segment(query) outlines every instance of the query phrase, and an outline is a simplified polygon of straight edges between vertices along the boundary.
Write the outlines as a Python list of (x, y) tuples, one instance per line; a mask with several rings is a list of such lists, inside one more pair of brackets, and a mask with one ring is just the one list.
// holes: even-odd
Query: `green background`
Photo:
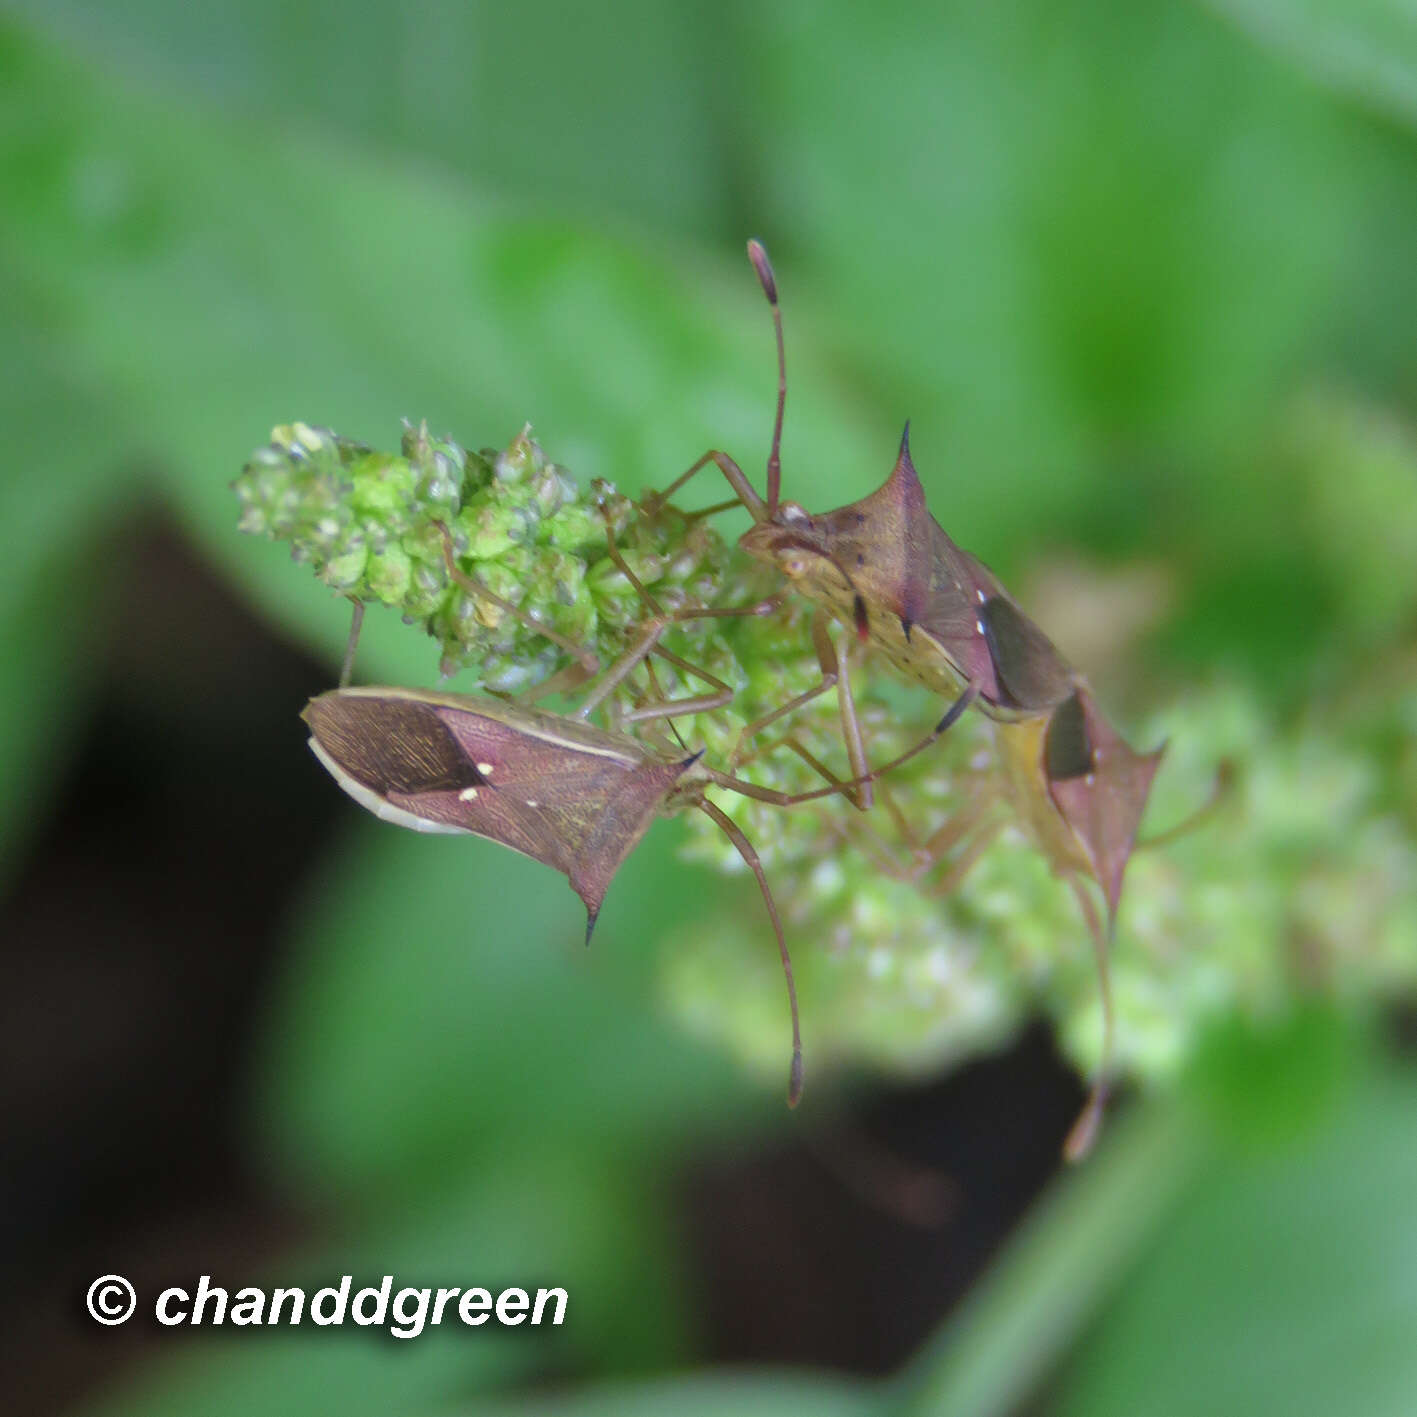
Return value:
[[(125, 632), (106, 539), (139, 500), (158, 498), (202, 557), (284, 635), (336, 664), (345, 612), (276, 548), (236, 536), (229, 481), (272, 424), (301, 417), (386, 447), (405, 414), (472, 442), (504, 443), (525, 420), (576, 474), (660, 486), (707, 446), (728, 447), (755, 476), (770, 427), (771, 342), (742, 241), (766, 240), (783, 289), (791, 374), (784, 487), (814, 508), (855, 499), (885, 476), (905, 416), (936, 517), (1012, 582), (1050, 559), (1163, 568), (1171, 595), (1117, 684), (1139, 709), (1218, 677), (1243, 686), (1272, 721), (1328, 731), (1332, 704), (1372, 706), (1360, 746), (1403, 830), (1413, 833), (1417, 473), (1406, 422), (1417, 409), (1417, 28), (1397, 4), (1271, 3), (817, 5), (83, 4), (10, 5), (0, 23), (0, 323), (8, 468), (0, 481), (0, 883), (20, 871), (85, 721), (104, 642)], [(271, 1264), (272, 1283), (303, 1273), (494, 1274), (569, 1287), (575, 1320), (556, 1333), (431, 1334), (401, 1347), (359, 1332), (154, 1344), (85, 1410), (109, 1412), (976, 1412), (1297, 1414), (1409, 1412), (1417, 1383), (1417, 1077), (1384, 1008), (1317, 998), (1260, 1028), (1221, 1029), (1181, 1088), (1133, 1106), (1089, 1165), (1047, 1192), (982, 1285), (903, 1372), (884, 1382), (801, 1371), (719, 1371), (698, 1361), (696, 1303), (662, 1178), (691, 1145), (746, 1146), (789, 1125), (775, 1096), (678, 1028), (656, 999), (655, 951), (682, 900), (717, 884), (674, 858), (675, 829), (658, 828), (617, 879), (591, 956), (574, 955), (576, 901), (532, 862), (344, 818), (318, 872), (303, 882), (247, 1072), (246, 1148), (273, 1185), (320, 1209), (322, 1239)], [(430, 683), (429, 649), (371, 616), (365, 673)], [(181, 699), (180, 673), (151, 692)]]

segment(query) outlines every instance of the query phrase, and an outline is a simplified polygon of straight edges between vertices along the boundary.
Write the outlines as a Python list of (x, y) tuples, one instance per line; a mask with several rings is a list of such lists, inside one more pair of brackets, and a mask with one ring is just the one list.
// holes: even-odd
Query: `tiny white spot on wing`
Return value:
[(490, 776), (494, 769), (494, 764), (479, 761), (476, 765), (477, 771), (484, 776)]
[(461, 790), (458, 794), (459, 800), (464, 801), (472, 801), (477, 799), (478, 795), (478, 789), (474, 786)]

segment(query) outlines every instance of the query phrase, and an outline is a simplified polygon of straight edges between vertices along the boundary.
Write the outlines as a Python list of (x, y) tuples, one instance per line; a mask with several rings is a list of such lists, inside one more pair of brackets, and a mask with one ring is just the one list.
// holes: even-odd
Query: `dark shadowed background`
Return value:
[[(657, 965), (674, 920), (729, 885), (675, 857), (676, 827), (658, 826), (618, 878), (589, 953), (573, 896), (546, 870), (485, 845), (403, 834), (359, 815), (309, 757), (297, 711), (335, 677), (346, 611), (279, 547), (238, 535), (230, 481), (273, 424), (302, 419), (390, 448), (406, 415), (473, 444), (504, 444), (524, 422), (579, 476), (661, 486), (708, 446), (728, 447), (756, 477), (769, 433), (773, 371), (767, 314), (741, 251), (750, 233), (769, 243), (784, 294), (791, 370), (785, 485), (814, 507), (856, 499), (884, 478), (905, 416), (935, 515), (1009, 580), (1084, 598), (1142, 568), (1167, 589), (1129, 636), (1119, 700), (1137, 714), (1223, 676), (1268, 721), (1339, 742), (1369, 778), (1400, 864), (1417, 837), (1417, 26), (1397, 3), (1077, 0), (989, 5), (518, 4), (33, 0), (0, 15), (0, 447), (0, 1081), (3, 1406), (13, 1414), (464, 1413), (1407, 1413), (1417, 1386), (1417, 1095), (1407, 911), (1361, 927), (1401, 967), (1356, 998), (1341, 973), (1263, 1022), (1225, 1024), (1174, 1085), (1128, 1098), (1087, 1167), (1062, 1178), (1056, 1153), (1083, 1093), (1041, 1024), (948, 1076), (907, 1082), (862, 1070), (834, 1075), (798, 1114), (664, 1007)], [(206, 1273), (232, 1288), (394, 1273), (397, 1284), (565, 1285), (572, 1301), (562, 1329), (431, 1331), (408, 1343), (356, 1328), (273, 1333), (97, 1327), (82, 1311), (88, 1282), (111, 1270), (147, 1295)], [(363, 668), (370, 678), (432, 683), (432, 649), (371, 613)]]

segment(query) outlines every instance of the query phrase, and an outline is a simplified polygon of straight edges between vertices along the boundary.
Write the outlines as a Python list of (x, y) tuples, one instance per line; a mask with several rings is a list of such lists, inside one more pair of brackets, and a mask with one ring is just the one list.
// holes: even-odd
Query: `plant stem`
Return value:
[(1173, 1205), (1206, 1153), (1206, 1129), (1194, 1112), (1173, 1100), (1151, 1099), (1112, 1124), (1093, 1159), (1057, 1182), (962, 1308), (943, 1325), (899, 1379), (899, 1400), (888, 1409), (903, 1414), (947, 1414), (951, 1417), (1003, 1417), (1018, 1410), (1108, 1298)]

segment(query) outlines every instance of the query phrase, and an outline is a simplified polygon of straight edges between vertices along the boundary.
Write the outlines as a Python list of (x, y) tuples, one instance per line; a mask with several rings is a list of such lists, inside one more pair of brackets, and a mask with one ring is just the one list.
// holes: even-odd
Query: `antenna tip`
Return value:
[(748, 257), (753, 265), (769, 302), (775, 305), (778, 301), (777, 289), (773, 270), (765, 248), (761, 242), (755, 238), (749, 240), (747, 244)]
[(794, 1048), (791, 1066), (787, 1103), (790, 1108), (796, 1108), (800, 1101), (803, 1089), (803, 1062), (800, 1048)]

